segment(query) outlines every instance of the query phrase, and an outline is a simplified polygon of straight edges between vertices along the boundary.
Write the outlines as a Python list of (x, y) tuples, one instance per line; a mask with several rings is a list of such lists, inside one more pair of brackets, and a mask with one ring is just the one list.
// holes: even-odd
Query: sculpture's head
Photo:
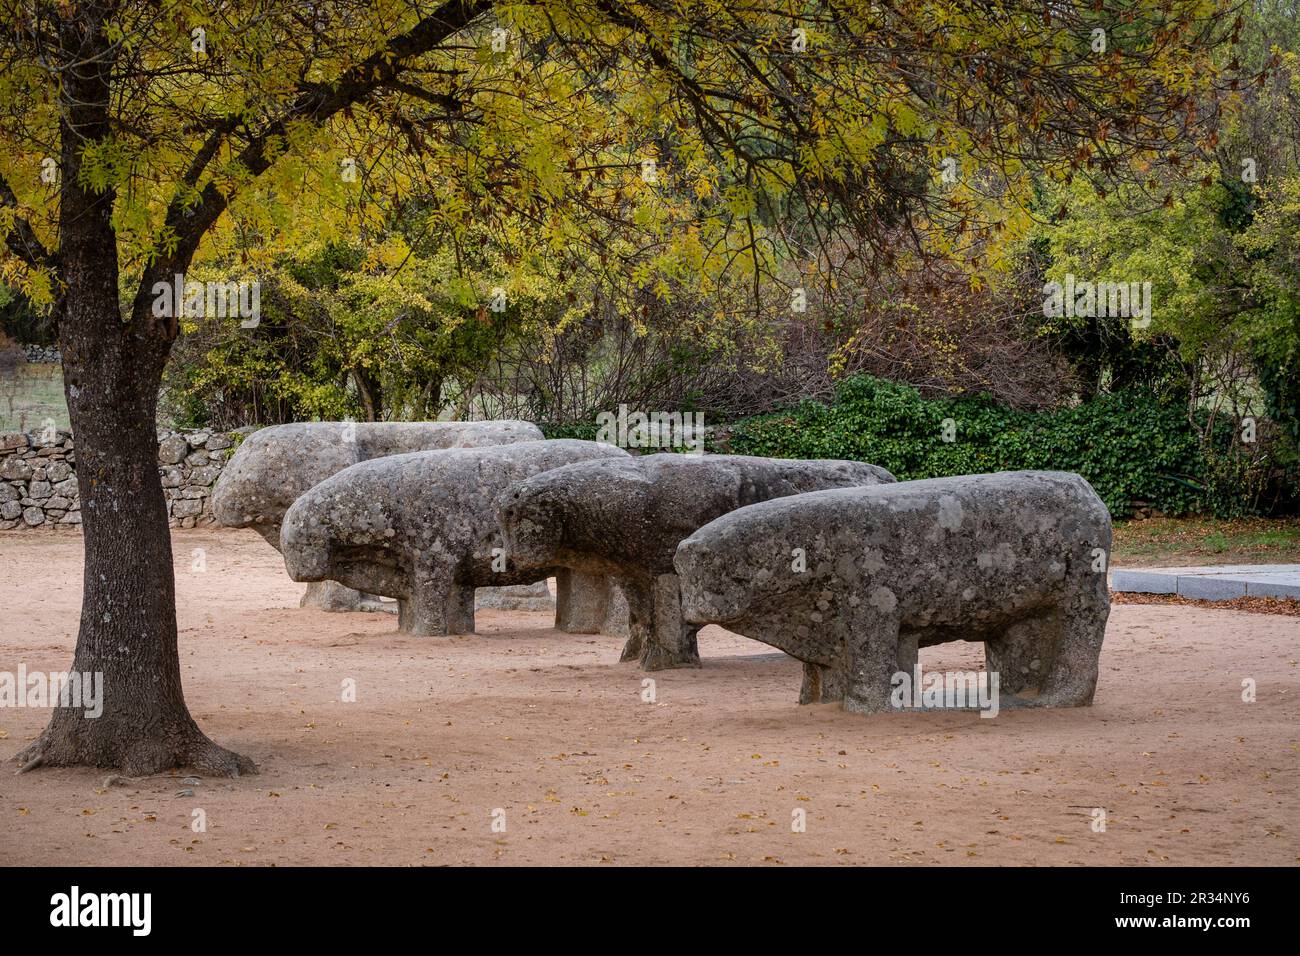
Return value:
[(823, 530), (801, 518), (821, 498), (862, 493), (867, 488), (849, 487), (786, 496), (743, 507), (714, 519), (680, 541), (672, 563), (680, 581), (683, 617), (692, 623), (753, 624), (772, 617), (781, 618), (791, 607), (806, 605), (827, 573), (835, 573), (834, 564), (819, 560), (820, 542), (835, 534), (835, 519)]
[(852, 479), (852, 485), (867, 486), (878, 484), (891, 484), (897, 482), (896, 476), (881, 466), (864, 462), (854, 461), (845, 461), (843, 463)]
[(331, 555), (331, 535), (328, 529), (327, 516), (321, 514), (317, 503), (303, 496), (285, 514), (281, 528), (279, 548), (283, 556), (287, 572), (293, 580), (305, 582), (326, 580), (330, 578)]
[(680, 581), (682, 617), (692, 624), (715, 623), (725, 625), (739, 620), (749, 608), (754, 581), (740, 581), (733, 572), (734, 566), (721, 543), (723, 536), (710, 531), (710, 525), (680, 542), (674, 558), (674, 566)]
[(616, 502), (627, 490), (629, 483), (642, 481), (630, 457), (610, 447), (609, 457), (569, 464), (535, 475), (510, 486), (497, 501), (498, 518), (504, 536), (507, 555), (513, 564), (523, 569), (564, 565), (579, 553), (589, 554), (617, 530), (610, 527), (609, 519), (617, 514)]
[(381, 467), (392, 458), (363, 462), (323, 481), (300, 496), (284, 515), (280, 533), (280, 548), (290, 577), (299, 581), (337, 580), (347, 583), (338, 573), (340, 562), (387, 561), (397, 538), (389, 503), (392, 497), (390, 471)]
[(292, 504), (307, 490), (356, 461), (357, 449), (355, 440), (349, 441), (346, 431), (348, 423), (322, 423), (283, 424), (260, 430), (248, 436), (223, 468), (212, 497), (213, 514), (219, 524), (232, 527), (253, 527), (262, 532), (273, 545), (277, 543), (280, 524)]
[(559, 501), (565, 497), (564, 489), (536, 482), (540, 475), (511, 486), (498, 500), (498, 515), (507, 554), (512, 564), (521, 569), (551, 566), (559, 549), (563, 523), (555, 519), (555, 509)]

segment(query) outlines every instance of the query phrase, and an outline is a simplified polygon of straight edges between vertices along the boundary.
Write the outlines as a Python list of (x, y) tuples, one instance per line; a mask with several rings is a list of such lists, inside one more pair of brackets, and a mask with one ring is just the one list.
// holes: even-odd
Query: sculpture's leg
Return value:
[(699, 628), (683, 621), (681, 614), (679, 581), (675, 575), (646, 575), (621, 576), (618, 583), (627, 601), (629, 634), (620, 661), (638, 660), (646, 671), (678, 667), (699, 666), (696, 636)]
[(846, 676), (842, 707), (847, 711), (862, 714), (886, 713), (893, 710), (890, 700), (894, 673), (899, 669), (900, 655), (899, 621), (896, 615), (860, 606), (849, 610), (845, 620), (837, 626), (845, 627), (849, 654), (849, 671)]
[(915, 675), (919, 657), (919, 635), (915, 632), (903, 632), (899, 635), (896, 671)]
[(1014, 695), (1034, 694), (1038, 692), (1057, 654), (1062, 628), (1062, 617), (1058, 614), (1044, 614), (1015, 623), (999, 636), (985, 642), (985, 664), (987, 672), (998, 674), (999, 694)]
[(452, 566), (432, 564), (412, 570), (408, 597), (399, 601), (399, 632), (421, 636), (440, 635), (454, 633), (474, 633), (474, 587), (455, 583)]
[(839, 702), (844, 699), (847, 672), (844, 668), (828, 666), (804, 661), (803, 668), (804, 673), (799, 702), (803, 704)]
[(475, 629), (476, 588), (471, 585), (456, 584), (452, 587), (447, 604), (447, 634), (474, 634)]
[(334, 581), (326, 580), (309, 582), (300, 601), (300, 608), (314, 608), (333, 612), (342, 611), (353, 611), (361, 609), (361, 596), (360, 592)]
[(687, 623), (683, 618), (681, 612), (680, 581), (674, 573), (653, 577), (649, 605), (649, 620), (643, 625), (644, 635), (640, 658), (642, 668), (649, 671), (675, 668), (700, 666), (697, 641), (699, 626)]
[(427, 595), (422, 595), (418, 599), (414, 594), (409, 598), (397, 598), (398, 610), (398, 632), (420, 636), (442, 635), (447, 634), (445, 608), (432, 607)]
[(647, 576), (625, 576), (619, 578), (619, 584), (625, 596), (629, 610), (629, 633), (620, 658), (621, 663), (640, 659), (649, 639), (650, 632), (653, 627), (654, 609), (654, 594), (653, 579)]
[(1066, 610), (1063, 616), (1057, 653), (1046, 669), (1039, 695), (1025, 703), (1038, 707), (1064, 707), (1087, 706), (1092, 703), (1099, 674), (1099, 661), (1109, 609), (1107, 601), (1102, 607), (1094, 603), (1087, 605), (1076, 605)]
[(589, 573), (561, 567), (556, 574), (556, 603), (555, 628), (563, 632), (574, 634), (589, 634), (600, 633), (609, 609), (611, 580), (606, 576)]
[(608, 592), (607, 608), (604, 620), (600, 627), (600, 632), (609, 636), (626, 638), (630, 635), (629, 612), (628, 601), (618, 579), (612, 577), (605, 577), (605, 586)]

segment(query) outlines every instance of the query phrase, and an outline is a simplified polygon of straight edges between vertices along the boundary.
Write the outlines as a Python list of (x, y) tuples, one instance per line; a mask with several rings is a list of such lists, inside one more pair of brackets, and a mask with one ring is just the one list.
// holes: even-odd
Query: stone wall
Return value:
[[(52, 433), (0, 433), (0, 530), (46, 527), (73, 529), (82, 523), (75, 473), (75, 453), (71, 434), (65, 430)], [(160, 433), (158, 460), (171, 526), (186, 528), (212, 523), (210, 493), (219, 473), (243, 433), (252, 429), (241, 429), (234, 432), (215, 432), (207, 430), (168, 431)]]
[(23, 348), (27, 361), (34, 364), (57, 364), (61, 362), (61, 355), (57, 346), (25, 345)]

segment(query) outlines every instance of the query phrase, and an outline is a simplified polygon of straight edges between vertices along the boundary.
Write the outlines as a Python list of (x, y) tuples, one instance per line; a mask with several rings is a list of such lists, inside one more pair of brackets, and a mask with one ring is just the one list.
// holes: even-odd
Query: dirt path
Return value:
[[(863, 719), (828, 705), (798, 707), (799, 664), (758, 644), (711, 627), (700, 638), (705, 668), (648, 675), (618, 661), (617, 639), (555, 633), (546, 614), (481, 611), (477, 636), (417, 639), (396, 635), (390, 616), (302, 611), (277, 555), (252, 532), (193, 531), (174, 537), (187, 699), (208, 734), (260, 762), (260, 776), (202, 782), (186, 797), (179, 778), (155, 777), (105, 787), (105, 772), (44, 770), (16, 777), (12, 762), (0, 766), (0, 864), (867, 864), (1295, 864), (1300, 855), (1300, 624), (1295, 618), (1173, 606), (1115, 605), (1095, 707), (1061, 712), (931, 713)], [(81, 538), (76, 534), (0, 533), (0, 671), (57, 670), (71, 663), (81, 584)], [(0, 709), (0, 758), (9, 759), (45, 725), (44, 710)], [(978, 646), (950, 645), (925, 651), (922, 665), (933, 670), (979, 667)], [(1257, 681), (1258, 702), (1242, 703), (1242, 679)], [(339, 699), (346, 679), (356, 680), (356, 703)], [(1093, 808), (1106, 809), (1106, 831), (1093, 832)], [(194, 810), (206, 815), (206, 833), (191, 830)], [(647, 675), (654, 678), (655, 703), (642, 700)], [(806, 832), (791, 832), (797, 810), (805, 811)]]

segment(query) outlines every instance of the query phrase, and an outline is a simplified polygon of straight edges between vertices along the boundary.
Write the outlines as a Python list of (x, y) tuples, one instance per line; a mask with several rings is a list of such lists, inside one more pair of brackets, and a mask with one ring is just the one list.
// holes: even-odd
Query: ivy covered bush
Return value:
[[(841, 458), (868, 461), (884, 466), (904, 480), (1019, 469), (1045, 469), (1078, 472), (1089, 481), (1115, 517), (1129, 516), (1138, 501), (1171, 516), (1202, 511), (1229, 517), (1258, 507), (1260, 496), (1254, 487), (1224, 487), (1232, 473), (1206, 459), (1222, 459), (1225, 449), (1210, 448), (1208, 456), (1182, 405), (1163, 403), (1151, 394), (1130, 391), (1102, 395), (1077, 406), (1048, 412), (1019, 412), (981, 398), (925, 399), (912, 387), (861, 375), (844, 381), (832, 405), (808, 401), (786, 412), (748, 418), (734, 425), (726, 442), (731, 453), (794, 458)], [(1215, 444), (1229, 447), (1234, 435), (1228, 428), (1216, 432)]]
[(571, 423), (561, 423), (539, 422), (538, 425), (546, 439), (577, 439), (591, 441), (595, 441), (599, 431), (598, 424), (594, 421)]

